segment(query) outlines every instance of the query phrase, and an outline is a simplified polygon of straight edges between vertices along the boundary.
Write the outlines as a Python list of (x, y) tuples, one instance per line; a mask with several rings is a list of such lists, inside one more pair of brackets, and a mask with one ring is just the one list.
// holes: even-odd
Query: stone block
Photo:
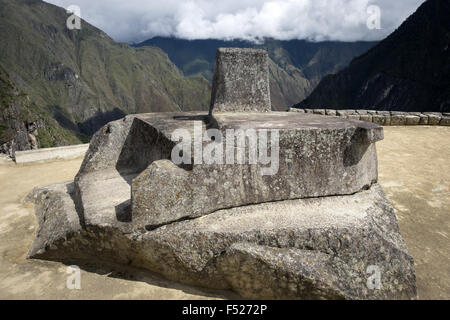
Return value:
[(313, 114), (322, 115), (326, 115), (326, 113), (325, 109), (314, 109), (313, 112)]
[(406, 117), (405, 113), (393, 112), (391, 112), (391, 114), (390, 125), (394, 126), (399, 125), (405, 125), (406, 121), (405, 117)]
[(210, 114), (218, 112), (249, 112), (253, 111), (262, 112), (267, 112), (271, 111), (271, 105), (269, 85), (268, 60), (268, 55), (265, 50), (253, 49), (229, 48), (219, 48), (216, 55), (215, 67), (211, 98)]
[(409, 115), (405, 116), (405, 124), (408, 125), (419, 125), (420, 121), (420, 116), (412, 115)]
[(336, 115), (340, 117), (346, 118), (348, 114), (347, 110), (336, 110)]
[(442, 119), (440, 121), (440, 125), (443, 126), (450, 126), (450, 116), (443, 115)]
[(431, 125), (439, 125), (442, 118), (442, 114), (441, 113), (433, 112), (424, 112), (424, 114), (428, 116), (428, 124)]
[(421, 113), (419, 116), (420, 118), (419, 124), (422, 125), (428, 125), (429, 123), (429, 117), (426, 115)]
[(360, 119), (361, 116), (358, 114), (349, 114), (348, 116), (347, 114), (347, 119), (357, 120), (361, 120)]
[(361, 113), (360, 118), (361, 121), (372, 122), (372, 116), (368, 114), (362, 114)]
[(385, 125), (385, 117), (383, 115), (375, 114), (373, 115), (372, 116), (372, 122), (379, 125)]

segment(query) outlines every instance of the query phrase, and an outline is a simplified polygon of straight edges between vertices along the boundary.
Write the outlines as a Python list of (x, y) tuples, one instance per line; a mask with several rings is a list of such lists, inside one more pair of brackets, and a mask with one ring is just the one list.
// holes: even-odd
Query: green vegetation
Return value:
[(26, 103), (24, 119), (32, 114), (46, 124), (45, 129), (39, 128), (39, 139), (42, 147), (71, 143), (85, 142), (100, 127), (107, 122), (129, 113), (193, 110), (208, 110), (210, 94), (210, 84), (202, 77), (193, 77), (185, 78), (164, 52), (157, 48), (132, 48), (126, 44), (116, 43), (102, 31), (82, 21), (81, 30), (67, 30), (66, 25), (67, 14), (65, 10), (42, 1), (0, 0), (0, 63), (7, 71), (17, 86), (28, 94), (30, 101)]
[[(75, 134), (69, 130), (62, 128), (57, 121), (50, 116), (50, 114), (41, 107), (30, 101), (29, 97), (23, 92), (19, 90), (15, 84), (11, 81), (7, 72), (0, 65), (0, 144), (10, 141), (21, 131), (26, 132), (26, 123), (34, 122), (38, 123), (38, 130), (40, 147), (50, 147), (69, 144), (75, 144), (86, 141), (86, 136), (79, 133)], [(24, 146), (18, 145), (19, 148)]]

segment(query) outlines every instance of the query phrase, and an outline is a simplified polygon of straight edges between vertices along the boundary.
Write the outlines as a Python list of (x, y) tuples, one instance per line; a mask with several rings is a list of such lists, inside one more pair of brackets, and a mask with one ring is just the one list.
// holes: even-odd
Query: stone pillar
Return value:
[(267, 112), (271, 111), (271, 104), (269, 86), (268, 54), (265, 50), (232, 48), (219, 48), (216, 55), (215, 67), (211, 98), (210, 110), (210, 114), (221, 112)]

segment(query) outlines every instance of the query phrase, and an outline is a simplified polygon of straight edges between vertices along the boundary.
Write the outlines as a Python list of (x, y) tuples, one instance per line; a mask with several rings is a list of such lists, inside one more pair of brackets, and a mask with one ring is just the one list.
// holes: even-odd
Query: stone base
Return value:
[[(401, 237), (393, 209), (388, 202), (380, 186), (376, 184), (369, 189), (352, 195), (292, 200), (245, 206), (222, 210), (197, 218), (171, 223), (149, 231), (127, 233), (126, 228), (113, 222), (121, 219), (113, 208), (101, 208), (103, 220), (91, 220), (87, 225), (74, 202), (74, 184), (59, 184), (35, 190), (27, 199), (34, 200), (39, 227), (28, 257), (62, 261), (131, 265), (159, 273), (168, 278), (188, 284), (220, 289), (231, 289), (246, 298), (267, 299), (407, 299), (416, 298), (414, 263)], [(379, 273), (380, 287), (373, 281)], [(118, 221), (123, 225), (131, 222)]]

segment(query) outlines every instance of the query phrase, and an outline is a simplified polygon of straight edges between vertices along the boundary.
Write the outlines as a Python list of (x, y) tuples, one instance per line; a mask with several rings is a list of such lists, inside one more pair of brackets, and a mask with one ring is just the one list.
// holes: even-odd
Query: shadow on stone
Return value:
[(115, 207), (116, 217), (118, 221), (123, 222), (130, 222), (132, 221), (131, 204), (131, 199), (130, 199), (116, 206)]
[(92, 135), (103, 126), (109, 122), (120, 119), (126, 116), (126, 114), (122, 110), (118, 108), (114, 108), (113, 110), (109, 111), (102, 111), (98, 110), (94, 116), (83, 122), (78, 124), (79, 131), (85, 134), (90, 136)]
[(162, 159), (169, 159), (171, 150), (175, 144), (167, 139), (164, 139), (156, 129), (150, 126), (146, 125), (140, 119), (135, 119), (133, 122), (120, 154), (115, 168), (130, 186), (133, 180), (128, 177), (133, 174), (136, 176), (144, 170), (154, 161)]
[(81, 270), (112, 278), (130, 281), (141, 282), (157, 287), (182, 291), (184, 294), (196, 295), (213, 299), (221, 299), (242, 300), (242, 297), (232, 291), (206, 288), (186, 285), (169, 280), (156, 273), (131, 266), (124, 266), (120, 264), (115, 265), (110, 263), (106, 264), (100, 264), (97, 262), (83, 261), (71, 259), (56, 260), (61, 262), (68, 267), (72, 265), (77, 265)]
[(357, 165), (361, 160), (369, 147), (372, 143), (367, 142), (365, 138), (364, 139), (365, 130), (359, 127), (355, 132), (351, 139), (351, 143), (344, 152), (344, 166), (349, 167)]

